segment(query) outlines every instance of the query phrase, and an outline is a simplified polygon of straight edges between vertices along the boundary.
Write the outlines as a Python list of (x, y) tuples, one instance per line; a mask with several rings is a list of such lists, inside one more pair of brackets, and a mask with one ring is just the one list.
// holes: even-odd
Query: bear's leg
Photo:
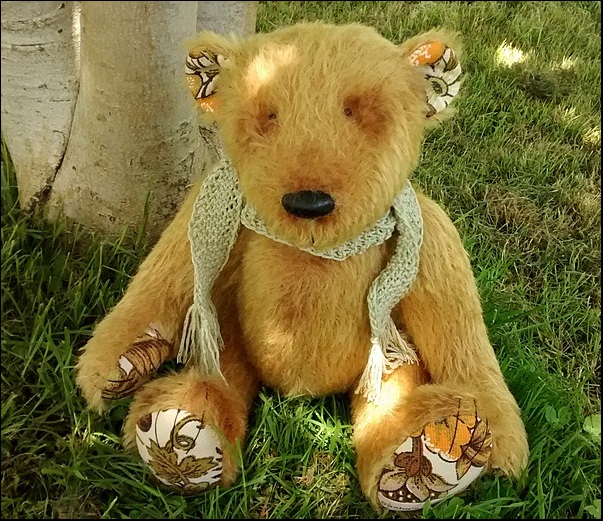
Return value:
[(215, 485), (228, 486), (235, 480), (239, 469), (237, 448), (241, 446), (246, 433), (250, 406), (258, 390), (257, 379), (241, 349), (227, 343), (220, 355), (223, 380), (218, 376), (208, 378), (202, 375), (197, 368), (189, 366), (180, 372), (156, 379), (146, 384), (135, 394), (124, 427), (124, 445), (131, 450), (136, 449), (158, 483), (168, 489), (183, 494), (196, 494)]
[[(397, 511), (407, 511), (421, 509), (425, 502), (436, 503), (462, 490), (478, 477), (486, 467), (491, 452), (492, 438), (486, 422), (480, 420), (472, 397), (444, 394), (432, 403), (422, 401), (418, 394), (434, 385), (428, 384), (429, 377), (421, 365), (407, 364), (398, 368), (383, 380), (379, 404), (371, 403), (358, 394), (352, 394), (351, 400), (358, 473), (363, 491), (374, 505)], [(417, 399), (424, 410), (416, 411)]]
[(412, 290), (394, 311), (394, 318), (412, 342), (433, 383), (416, 389), (409, 404), (415, 417), (424, 417), (424, 423), (439, 420), (459, 407), (464, 415), (477, 408), (478, 417), (487, 422), (492, 434), (492, 452), (487, 465), (513, 477), (519, 477), (526, 466), (529, 452), (526, 432), (518, 405), (507, 385), (488, 335), (482, 312), (479, 294), (467, 253), (453, 224), (438, 205), (424, 196), (419, 196), (424, 224), (424, 235), (418, 275)]

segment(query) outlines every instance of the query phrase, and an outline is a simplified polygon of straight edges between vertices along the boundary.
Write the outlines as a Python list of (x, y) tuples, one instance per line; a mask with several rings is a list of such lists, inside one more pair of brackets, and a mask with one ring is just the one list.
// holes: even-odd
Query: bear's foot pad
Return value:
[(215, 428), (204, 424), (203, 420), (181, 409), (168, 409), (144, 415), (137, 423), (136, 430), (137, 448), (142, 459), (150, 469), (158, 483), (165, 488), (183, 494), (196, 494), (217, 485), (222, 473), (222, 453), (220, 439)]
[(464, 489), (479, 476), (486, 467), (490, 456), (492, 445), (492, 437), (487, 423), (472, 415), (452, 415), (440, 421), (430, 423), (404, 441), (394, 452), (391, 463), (384, 467), (379, 477), (377, 496), (382, 506), (390, 510), (399, 511), (420, 510), (427, 501), (433, 504), (449, 497)]
[(127, 351), (119, 357), (115, 370), (109, 375), (107, 384), (100, 394), (103, 399), (112, 400), (123, 398), (132, 394), (167, 360), (172, 356), (175, 347), (160, 335), (156, 329), (149, 327), (143, 336), (137, 339)]

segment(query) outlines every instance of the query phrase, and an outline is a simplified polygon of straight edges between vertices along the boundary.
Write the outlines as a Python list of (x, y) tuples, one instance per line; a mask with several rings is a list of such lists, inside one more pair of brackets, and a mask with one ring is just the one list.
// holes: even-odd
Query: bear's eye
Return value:
[(360, 129), (365, 132), (367, 136), (377, 137), (381, 135), (388, 124), (390, 116), (386, 110), (382, 95), (379, 89), (373, 89), (363, 92), (350, 94), (343, 99), (343, 112), (350, 122), (355, 124)]
[(277, 110), (273, 107), (267, 107), (264, 105), (258, 107), (256, 114), (255, 129), (262, 136), (266, 135), (275, 129), (278, 125), (278, 114)]
[(350, 95), (345, 97), (343, 101), (343, 114), (348, 118), (356, 120), (361, 120), (363, 116), (363, 107), (362, 100), (361, 96), (357, 95)]

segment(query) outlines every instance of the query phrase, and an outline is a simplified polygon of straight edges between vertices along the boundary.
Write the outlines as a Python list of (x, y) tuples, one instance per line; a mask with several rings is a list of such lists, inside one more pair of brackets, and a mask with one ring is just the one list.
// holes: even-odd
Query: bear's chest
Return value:
[(376, 247), (342, 261), (323, 259), (281, 244), (256, 234), (251, 234), (241, 260), (238, 304), (240, 321), (248, 354), (264, 382), (288, 394), (320, 395), (347, 390), (360, 374), (366, 364), (370, 345), (370, 332), (366, 299), (370, 285), (384, 266), (384, 247)]

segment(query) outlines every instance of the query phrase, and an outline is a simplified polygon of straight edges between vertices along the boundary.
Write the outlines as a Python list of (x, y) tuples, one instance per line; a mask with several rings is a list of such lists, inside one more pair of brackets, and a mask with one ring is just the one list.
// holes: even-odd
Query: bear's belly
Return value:
[(370, 332), (366, 299), (369, 287), (384, 265), (384, 247), (373, 247), (362, 254), (351, 257), (342, 262), (317, 257), (252, 233), (242, 258), (238, 308), (246, 351), (264, 383), (288, 395), (301, 394), (315, 396), (346, 391), (362, 373), (367, 362), (370, 345)]

